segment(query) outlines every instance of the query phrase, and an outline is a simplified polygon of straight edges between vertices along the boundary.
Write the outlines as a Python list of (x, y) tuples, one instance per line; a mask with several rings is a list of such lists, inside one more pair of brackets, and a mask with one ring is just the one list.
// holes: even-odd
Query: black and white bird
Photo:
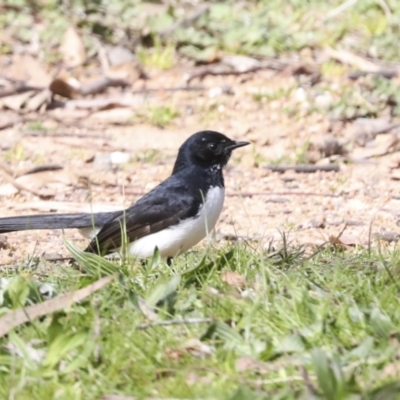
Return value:
[(15, 231), (38, 229), (59, 229), (78, 228), (86, 231), (85, 236), (93, 238), (85, 251), (105, 255), (120, 251), (126, 240), (128, 252), (135, 257), (144, 258), (152, 256), (156, 247), (163, 258), (172, 258), (186, 251), (198, 243), (213, 230), (222, 210), (225, 194), (223, 168), (227, 163), (234, 149), (248, 145), (248, 142), (232, 140), (220, 133), (212, 131), (201, 131), (189, 137), (180, 148), (171, 176), (165, 180), (127, 209), (123, 211), (88, 214), (54, 214), (21, 216), (0, 218), (0, 234)]

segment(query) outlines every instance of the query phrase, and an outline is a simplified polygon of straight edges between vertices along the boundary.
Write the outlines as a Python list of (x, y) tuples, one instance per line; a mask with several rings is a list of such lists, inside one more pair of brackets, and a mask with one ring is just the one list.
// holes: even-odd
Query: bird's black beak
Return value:
[(227, 151), (231, 151), (237, 148), (249, 145), (250, 143), (251, 142), (241, 141), (235, 141), (233, 144), (227, 147), (226, 148)]

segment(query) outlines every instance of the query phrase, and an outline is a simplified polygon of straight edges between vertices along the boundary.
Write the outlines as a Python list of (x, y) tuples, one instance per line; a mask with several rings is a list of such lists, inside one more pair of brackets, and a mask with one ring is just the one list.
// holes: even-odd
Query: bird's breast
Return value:
[(219, 217), (223, 207), (225, 194), (225, 189), (222, 187), (218, 187), (216, 186), (209, 189), (204, 197), (204, 203), (200, 205), (199, 211), (198, 213), (199, 223), (204, 225), (208, 234), (214, 227)]

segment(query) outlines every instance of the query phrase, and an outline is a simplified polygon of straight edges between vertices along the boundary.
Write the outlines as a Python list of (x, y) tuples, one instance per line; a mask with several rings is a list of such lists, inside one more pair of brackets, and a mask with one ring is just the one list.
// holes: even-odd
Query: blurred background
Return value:
[[(0, 345), (0, 398), (15, 399), (241, 399), (396, 400), (400, 391), (399, 223), (400, 219), (400, 99), (399, 80), (400, 0), (143, 1), (139, 0), (0, 0), (0, 215), (82, 212), (122, 209), (169, 176), (179, 147), (190, 134), (203, 129), (217, 130), (234, 139), (250, 141), (251, 145), (235, 152), (225, 171), (226, 201), (210, 247), (204, 243), (167, 266), (155, 256), (146, 264), (124, 262), (116, 264), (84, 257), (84, 272), (53, 260), (69, 256), (65, 237), (83, 249), (87, 244), (77, 232), (29, 231), (0, 235), (0, 336), (5, 336)], [(104, 288), (104, 276), (118, 269), (118, 280)]]
[(303, 0), (233, 1), (214, 2), (188, 1), (14, 0), (0, 4), (0, 119), (1, 179), (0, 190), (5, 214), (57, 211), (62, 212), (83, 211), (91, 201), (95, 210), (120, 208), (153, 187), (170, 173), (177, 149), (186, 137), (199, 130), (210, 129), (220, 131), (235, 139), (252, 141), (252, 146), (236, 153), (227, 171), (228, 200), (220, 231), (221, 238), (274, 238), (277, 228), (293, 232), (296, 240), (314, 244), (346, 226), (348, 246), (366, 241), (371, 218), (378, 222), (377, 233), (389, 240), (396, 238), (399, 198), (396, 187), (400, 178), (399, 68), (400, 2), (392, 0), (307, 1)]

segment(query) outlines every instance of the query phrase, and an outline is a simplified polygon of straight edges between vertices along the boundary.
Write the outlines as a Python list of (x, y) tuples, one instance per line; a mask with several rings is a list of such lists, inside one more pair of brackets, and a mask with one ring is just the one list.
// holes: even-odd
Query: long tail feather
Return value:
[(9, 232), (26, 230), (43, 229), (58, 229), (81, 228), (100, 227), (109, 221), (121, 214), (121, 211), (109, 212), (90, 214), (91, 213), (71, 214), (52, 214), (36, 215), (20, 216), (0, 218), (0, 234)]

